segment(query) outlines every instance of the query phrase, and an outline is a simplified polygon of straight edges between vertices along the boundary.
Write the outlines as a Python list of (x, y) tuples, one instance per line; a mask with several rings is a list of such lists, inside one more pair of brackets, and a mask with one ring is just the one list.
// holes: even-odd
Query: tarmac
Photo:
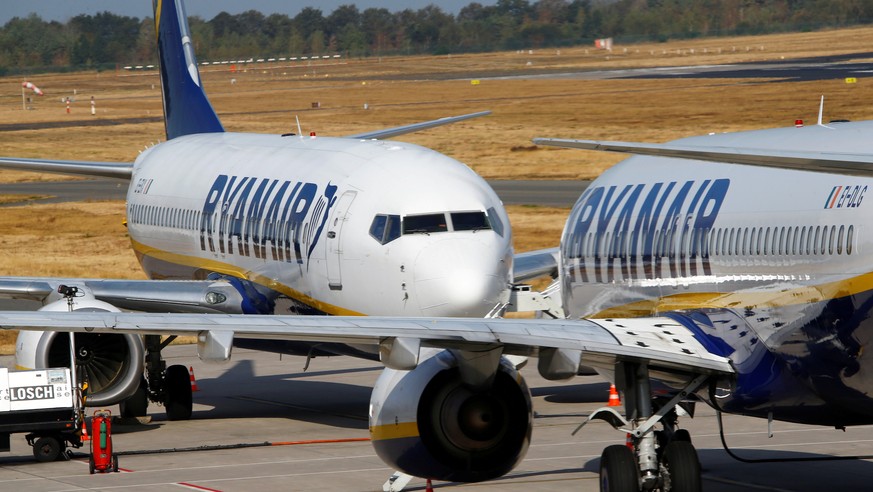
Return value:
[[(312, 491), (379, 491), (392, 472), (375, 454), (368, 441), (367, 416), (371, 388), (382, 369), (379, 364), (345, 357), (316, 358), (304, 373), (305, 359), (236, 349), (229, 364), (213, 365), (200, 362), (193, 345), (170, 346), (165, 352), (167, 363), (193, 367), (197, 388), (193, 420), (167, 422), (161, 407), (150, 406), (151, 423), (113, 426), (113, 445), (120, 454), (120, 473), (88, 474), (87, 447), (73, 451), (73, 460), (38, 464), (21, 434), (12, 435), (12, 452), (0, 454), (0, 490), (20, 492), (103, 490)], [(606, 404), (609, 387), (596, 376), (580, 376), (568, 382), (551, 382), (541, 379), (532, 363), (522, 371), (531, 388), (535, 413), (532, 443), (525, 458), (516, 469), (501, 479), (473, 484), (434, 482), (434, 489), (490, 491), (598, 491), (599, 454), (606, 445), (622, 443), (625, 436), (600, 421), (588, 425), (574, 437), (571, 433), (591, 411)], [(760, 491), (868, 490), (873, 472), (873, 459), (759, 464), (744, 464), (729, 458), (721, 446), (714, 412), (699, 404), (696, 416), (679, 421), (691, 434), (702, 463), (704, 491)], [(767, 438), (767, 421), (748, 417), (725, 416), (726, 440), (739, 456), (756, 459), (827, 458), (873, 453), (873, 426), (851, 428), (847, 431), (774, 422), (774, 438)], [(415, 478), (404, 490), (425, 490), (425, 481)], [(4, 357), (0, 364), (11, 364), (11, 357)]]

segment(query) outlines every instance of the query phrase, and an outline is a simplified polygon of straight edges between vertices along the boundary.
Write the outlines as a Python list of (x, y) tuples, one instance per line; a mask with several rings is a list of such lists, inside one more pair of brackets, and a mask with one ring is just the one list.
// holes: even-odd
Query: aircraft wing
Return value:
[(714, 162), (739, 164), (864, 176), (873, 175), (873, 154), (860, 154), (852, 153), (799, 151), (713, 146), (698, 146), (666, 143), (662, 144), (630, 142), (563, 139), (536, 138), (532, 142), (539, 145), (612, 152), (661, 157), (679, 158)]
[(422, 346), (449, 349), (477, 351), (501, 347), (504, 355), (537, 356), (545, 349), (564, 349), (581, 356), (580, 361), (586, 365), (612, 370), (617, 360), (644, 362), (659, 373), (730, 374), (734, 372), (728, 359), (708, 352), (694, 337), (691, 331), (670, 318), (652, 318), (593, 320), (546, 320), (524, 319), (351, 317), (334, 316), (312, 317), (281, 315), (261, 316), (214, 314), (185, 314), (78, 312), (28, 312), (0, 311), (0, 329), (7, 329), (198, 336), (200, 357), (212, 360), (229, 358), (232, 337), (273, 339), (374, 345), (390, 352), (398, 339), (419, 340)]
[(518, 283), (538, 277), (547, 275), (555, 278), (558, 274), (558, 248), (550, 248), (548, 249), (538, 250), (529, 252), (521, 253), (514, 256), (513, 271), (513, 282)]
[(88, 289), (96, 299), (109, 303), (121, 309), (152, 312), (223, 313), (242, 313), (243, 297), (238, 289), (226, 281), (196, 281), (84, 279), (5, 277), (0, 277), (0, 298), (42, 302), (57, 292), (60, 285), (74, 285)]
[(424, 130), (469, 119), (490, 115), (492, 111), (482, 111), (458, 116), (448, 117), (412, 124), (357, 134), (348, 136), (347, 138), (358, 139), (386, 139), (405, 134)]
[(87, 161), (57, 160), (0, 157), (0, 168), (39, 172), (57, 173), (71, 175), (78, 175), (113, 178), (130, 180), (133, 169), (133, 163), (122, 163)]

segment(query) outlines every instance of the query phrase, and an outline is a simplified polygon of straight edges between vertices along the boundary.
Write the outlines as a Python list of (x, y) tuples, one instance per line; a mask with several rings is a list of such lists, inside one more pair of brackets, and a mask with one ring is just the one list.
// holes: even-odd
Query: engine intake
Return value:
[[(75, 338), (77, 371), (88, 383), (86, 405), (91, 407), (111, 405), (122, 401), (129, 397), (136, 391), (143, 373), (144, 349), (140, 336), (128, 334), (108, 334), (76, 333)], [(36, 362), (38, 367), (69, 367), (70, 357), (68, 333), (48, 332), (42, 335), (36, 352)]]
[[(137, 389), (143, 374), (145, 348), (139, 335), (128, 334), (76, 333), (75, 337), (77, 372), (87, 380), (89, 386), (86, 396), (86, 406), (105, 406), (119, 403), (132, 395)], [(65, 332), (49, 332), (21, 331), (18, 338), (16, 354), (19, 366), (35, 368), (70, 367), (69, 335)], [(86, 291), (79, 291), (83, 294), (73, 298), (73, 310), (79, 312), (119, 312), (118, 308), (110, 304), (96, 299)], [(44, 305), (39, 311), (68, 311), (71, 306), (65, 298)]]
[(532, 409), (529, 390), (512, 365), (503, 359), (492, 384), (485, 389), (473, 389), (462, 382), (454, 357), (447, 350), (423, 362), (413, 371), (385, 370), (374, 388), (371, 406), (370, 429), (374, 447), (383, 461), (410, 475), (446, 481), (473, 482), (494, 479), (512, 470), (524, 456), (529, 445), (532, 425)]

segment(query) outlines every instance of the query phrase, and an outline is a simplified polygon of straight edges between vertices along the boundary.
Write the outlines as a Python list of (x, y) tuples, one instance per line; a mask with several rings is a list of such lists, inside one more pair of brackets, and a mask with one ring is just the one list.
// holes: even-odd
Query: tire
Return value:
[(193, 399), (189, 373), (186, 367), (181, 365), (172, 365), (166, 369), (164, 380), (166, 399), (164, 403), (168, 420), (174, 421), (179, 420), (190, 420), (193, 409)]
[(702, 490), (700, 465), (696, 451), (691, 443), (684, 441), (677, 441), (673, 440), (668, 446), (665, 452), (662, 465), (668, 476), (669, 484), (668, 490), (672, 492), (699, 492)]
[(639, 483), (639, 473), (635, 461), (634, 453), (627, 447), (623, 445), (613, 445), (605, 448), (601, 456), (600, 469), (600, 488), (601, 492), (639, 492), (640, 488)]
[(93, 457), (94, 456), (89, 456), (89, 474), (93, 475), (95, 472), (95, 463)]
[(691, 437), (689, 431), (685, 429), (679, 429), (674, 432), (672, 439), (674, 441), (679, 441), (691, 443)]
[(33, 445), (33, 453), (36, 460), (40, 462), (49, 462), (57, 460), (60, 455), (62, 448), (60, 441), (56, 438), (51, 436), (44, 436), (36, 440)]
[(119, 470), (118, 459), (118, 455), (117, 454), (113, 454), (111, 460), (111, 468), (112, 472), (118, 472)]
[(120, 403), (120, 415), (124, 418), (132, 418), (147, 416), (148, 403), (147, 384), (145, 379), (141, 378), (138, 388), (130, 397)]

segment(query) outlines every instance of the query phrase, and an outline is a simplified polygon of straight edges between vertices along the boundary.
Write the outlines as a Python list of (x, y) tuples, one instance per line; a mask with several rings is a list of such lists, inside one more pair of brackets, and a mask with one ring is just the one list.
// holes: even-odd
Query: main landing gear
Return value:
[[(696, 451), (686, 430), (676, 428), (677, 418), (675, 408), (682, 400), (695, 391), (706, 381), (707, 377), (703, 375), (695, 377), (673, 398), (662, 404), (652, 401), (648, 369), (644, 364), (624, 363), (618, 367), (616, 374), (619, 383), (624, 383), (626, 419), (612, 408), (606, 407), (596, 410), (580, 427), (595, 419), (605, 420), (615, 428), (627, 434), (627, 444), (609, 446), (602, 452), (600, 468), (600, 490), (604, 492), (637, 492), (642, 491), (683, 492), (697, 492), (701, 490), (700, 466)], [(663, 430), (655, 430), (656, 424), (661, 424)]]
[(130, 418), (141, 417), (147, 415), (148, 400), (163, 404), (165, 408), (168, 420), (187, 420), (191, 418), (193, 407), (193, 402), (190, 375), (186, 367), (182, 365), (172, 365), (167, 367), (165, 362), (161, 357), (161, 350), (170, 344), (176, 337), (170, 337), (162, 341), (160, 336), (154, 335), (148, 335), (144, 337), (146, 345), (146, 369), (147, 377), (141, 379), (140, 384), (135, 393), (120, 405), (122, 417)]

